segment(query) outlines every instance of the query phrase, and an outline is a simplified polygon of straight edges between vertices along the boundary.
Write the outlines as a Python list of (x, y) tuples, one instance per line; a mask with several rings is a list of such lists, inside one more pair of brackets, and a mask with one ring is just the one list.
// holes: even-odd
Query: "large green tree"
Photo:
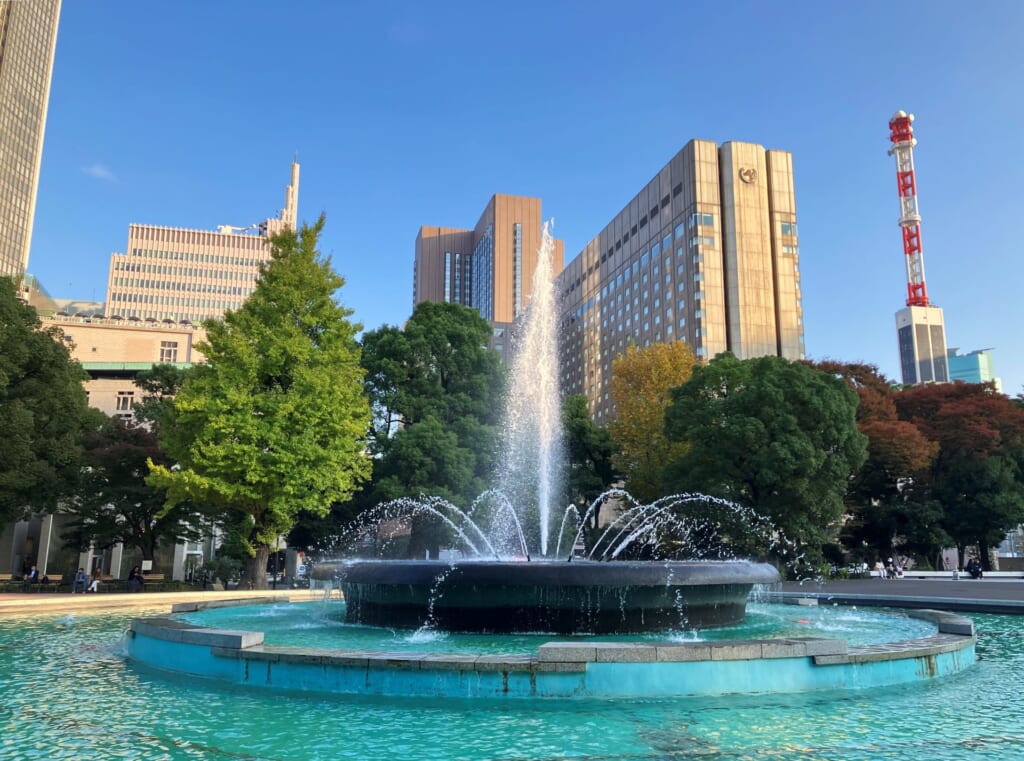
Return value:
[(1024, 410), (988, 384), (952, 383), (906, 388), (896, 396), (895, 403), (900, 417), (916, 425), (927, 437), (938, 445), (938, 453), (922, 479), (933, 500), (942, 507), (942, 525), (958, 546), (962, 564), (965, 547), (977, 546), (982, 562), (988, 566), (990, 548), (998, 544), (1006, 533), (1024, 521)]
[(291, 529), (300, 510), (323, 516), (333, 502), (347, 499), (371, 471), (365, 451), (370, 409), (363, 391), (359, 346), (354, 337), (359, 327), (348, 319), (351, 313), (334, 299), (344, 281), (316, 249), (324, 223), (323, 215), (314, 226), (304, 225), (299, 232), (288, 229), (270, 239), (271, 260), (261, 267), (256, 289), (239, 310), (205, 323), (208, 339), (197, 347), (208, 361), (192, 369), (174, 400), (173, 425), (165, 425), (160, 442), (177, 466), (176, 470), (154, 463), (149, 482), (167, 490), (169, 506), (190, 500), (242, 514), (249, 527), (245, 538), (250, 557), (244, 579), (257, 588), (266, 588), (266, 566), (272, 544)]
[(666, 413), (666, 434), (670, 440), (689, 443), (687, 450), (670, 465), (671, 484), (679, 491), (699, 491), (749, 505), (771, 520), (788, 537), (815, 553), (825, 541), (830, 530), (837, 529), (844, 512), (844, 497), (851, 478), (866, 458), (866, 439), (856, 428), (857, 397), (842, 379), (775, 356), (741, 360), (726, 352), (704, 366), (695, 367), (691, 380), (672, 391), (672, 401)]
[(497, 353), (487, 347), (492, 328), (474, 309), (451, 303), (421, 302), (403, 329), (387, 326), (363, 335), (363, 364), (366, 369), (367, 389), (375, 410), (375, 452), (379, 457), (374, 486), (380, 497), (415, 496), (423, 491), (442, 495), (463, 503), (483, 491), (492, 474), (505, 371)]
[[(498, 353), (488, 347), (492, 329), (476, 310), (452, 303), (421, 302), (403, 328), (388, 326), (364, 334), (362, 359), (366, 372), (366, 385), (374, 410), (373, 438), (374, 466), (373, 482), (356, 502), (364, 508), (392, 498), (428, 494), (443, 497), (464, 508), (490, 484), (496, 460), (497, 437), (505, 375)], [(421, 558), (425, 549), (434, 552), (451, 538), (443, 528), (425, 519), (414, 520), (407, 553)]]
[(32, 511), (52, 511), (74, 491), (79, 472), (81, 435), (88, 419), (87, 398), (81, 383), (88, 378), (79, 364), (73, 361), (60, 331), (55, 328), (42, 328), (35, 309), (19, 300), (15, 283), (11, 278), (0, 278), (0, 443), (0, 524), (21, 518)]
[(170, 464), (159, 447), (156, 434), (145, 426), (129, 426), (117, 418), (105, 418), (104, 423), (84, 436), (83, 471), (78, 495), (67, 504), (68, 521), (64, 534), (65, 543), (81, 551), (91, 547), (107, 548), (119, 543), (138, 549), (145, 560), (153, 560), (158, 545), (198, 540), (205, 518), (190, 499), (168, 510), (164, 509), (165, 493), (147, 483), (149, 461), (166, 466)]

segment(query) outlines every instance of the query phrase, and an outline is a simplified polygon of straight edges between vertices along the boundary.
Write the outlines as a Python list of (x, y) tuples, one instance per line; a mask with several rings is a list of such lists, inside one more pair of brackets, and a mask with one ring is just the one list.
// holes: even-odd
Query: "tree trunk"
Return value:
[(990, 547), (987, 541), (983, 540), (979, 540), (978, 545), (979, 556), (980, 563), (981, 561), (983, 571), (991, 571), (990, 551)]
[(257, 545), (255, 557), (247, 559), (245, 571), (240, 583), (241, 588), (264, 590), (269, 588), (267, 577), (267, 567), (270, 551), (269, 545)]

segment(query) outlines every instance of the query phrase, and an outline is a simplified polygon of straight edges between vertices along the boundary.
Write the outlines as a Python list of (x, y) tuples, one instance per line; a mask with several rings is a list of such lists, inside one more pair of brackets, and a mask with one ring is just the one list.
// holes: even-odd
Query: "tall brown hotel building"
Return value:
[[(507, 346), (507, 331), (528, 306), (542, 233), (541, 200), (534, 198), (497, 194), (492, 196), (473, 230), (431, 226), (421, 227), (416, 239), (414, 270), (413, 305), (425, 301), (457, 303), (475, 308), (494, 328), (493, 347), (503, 353)], [(564, 243), (556, 240), (552, 272), (561, 271), (564, 257)]]
[(632, 343), (644, 347), (656, 342), (687, 341), (701, 361), (727, 350), (742, 359), (770, 354), (796, 360), (804, 357), (804, 344), (792, 154), (747, 143), (692, 140), (666, 164), (556, 278), (562, 306), (559, 335), (562, 390), (565, 394), (586, 393), (597, 422), (605, 422), (614, 414), (608, 392), (612, 360)]

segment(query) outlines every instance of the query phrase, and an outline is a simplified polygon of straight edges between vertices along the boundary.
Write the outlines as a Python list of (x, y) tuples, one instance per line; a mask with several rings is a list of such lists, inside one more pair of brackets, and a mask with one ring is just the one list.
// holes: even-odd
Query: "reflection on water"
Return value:
[[(690, 700), (521, 702), (366, 698), (298, 695), (267, 695), (148, 676), (128, 666), (119, 656), (119, 640), (130, 618), (124, 614), (80, 615), (0, 621), (0, 759), (42, 759), (60, 761), (88, 759), (318, 761), (332, 759), (642, 759), (804, 759), (844, 761), (876, 761), (883, 758), (944, 760), (1021, 758), (1024, 745), (1024, 701), (1017, 696), (1024, 679), (1024, 619), (977, 615), (980, 663), (966, 672), (948, 679), (878, 691)], [(288, 611), (268, 611), (266, 621), (289, 615)]]

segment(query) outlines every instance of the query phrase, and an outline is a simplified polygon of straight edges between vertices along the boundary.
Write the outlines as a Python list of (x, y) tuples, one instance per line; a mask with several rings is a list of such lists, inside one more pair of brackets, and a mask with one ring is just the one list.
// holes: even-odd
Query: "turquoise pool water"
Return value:
[(634, 760), (677, 759), (792, 759), (841, 761), (999, 759), (1024, 759), (1024, 700), (1019, 697), (1024, 678), (1024, 618), (973, 616), (979, 631), (979, 664), (956, 677), (874, 693), (847, 691), (839, 693), (753, 698), (629, 701), (587, 700), (546, 703), (425, 699), (407, 700), (251, 694), (219, 687), (151, 677), (128, 666), (119, 654), (119, 640), (131, 616), (111, 615), (0, 619), (0, 759), (90, 759), (315, 761), (333, 759), (539, 759)]
[(937, 632), (934, 624), (899, 614), (867, 609), (832, 607), (820, 608), (748, 603), (746, 620), (742, 625), (698, 632), (652, 633), (637, 635), (574, 637), (548, 634), (491, 636), (478, 634), (449, 634), (433, 631), (390, 630), (342, 623), (344, 602), (327, 602), (222, 608), (180, 615), (184, 620), (200, 626), (227, 629), (263, 631), (267, 644), (296, 646), (419, 652), (532, 653), (544, 642), (594, 639), (605, 641), (637, 641), (674, 639), (678, 641), (744, 639), (792, 636), (808, 636), (843, 639), (853, 646), (925, 637)]

